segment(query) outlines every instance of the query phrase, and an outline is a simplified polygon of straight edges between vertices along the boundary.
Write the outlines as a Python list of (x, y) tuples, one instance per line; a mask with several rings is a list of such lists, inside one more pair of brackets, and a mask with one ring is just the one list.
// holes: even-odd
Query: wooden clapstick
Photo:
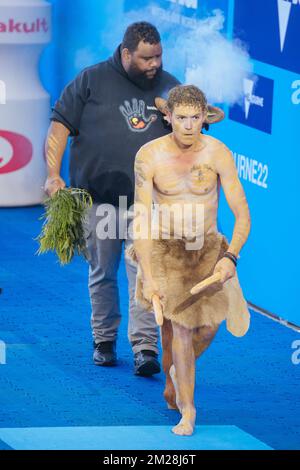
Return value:
[(163, 315), (162, 308), (159, 296), (155, 294), (152, 297), (152, 303), (154, 311), (156, 322), (159, 326), (162, 326), (163, 322)]
[(193, 295), (197, 294), (214, 283), (219, 282), (221, 279), (221, 274), (218, 272), (216, 273), (197, 284), (191, 289), (190, 293)]

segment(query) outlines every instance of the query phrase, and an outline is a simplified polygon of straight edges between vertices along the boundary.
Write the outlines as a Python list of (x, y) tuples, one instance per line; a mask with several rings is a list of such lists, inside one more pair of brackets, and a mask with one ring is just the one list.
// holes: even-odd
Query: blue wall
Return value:
[[(300, 50), (298, 46), (300, 26), (300, 4), (289, 0), (253, 0), (249, 1), (219, 0), (108, 0), (53, 0), (53, 42), (44, 53), (41, 63), (42, 80), (54, 102), (64, 85), (84, 67), (104, 59), (110, 55), (121, 39), (126, 26), (132, 21), (146, 19), (156, 20), (149, 16), (154, 5), (162, 7), (171, 20), (172, 14), (179, 14), (183, 17), (200, 19), (211, 13), (215, 7), (224, 11), (225, 19), (223, 33), (229, 37), (240, 38), (249, 51), (255, 74), (250, 103), (243, 97), (239, 106), (224, 106), (227, 116), (225, 121), (211, 129), (211, 133), (225, 142), (234, 153), (240, 176), (249, 202), (252, 218), (252, 231), (248, 242), (242, 252), (239, 268), (240, 277), (247, 299), (255, 304), (299, 325), (300, 315), (296, 301), (296, 268), (299, 257), (296, 246), (299, 229), (297, 201), (297, 184), (300, 156), (297, 134), (300, 115)], [(173, 59), (179, 51), (173, 51), (168, 39), (171, 31), (184, 35), (184, 29), (166, 20), (161, 28), (165, 51), (165, 66), (182, 80), (184, 76), (184, 64)], [(222, 196), (220, 210), (220, 226), (230, 239), (232, 231), (233, 218)], [(62, 170), (66, 173), (66, 161)], [(245, 102), (249, 110), (246, 114)]]
[[(296, 44), (299, 38), (300, 24), (300, 4), (296, 5), (283, 0), (281, 7), (285, 10), (279, 12), (277, 0), (252, 0), (251, 2), (237, 1), (231, 11), (232, 16), (229, 21), (233, 26), (233, 35), (243, 40), (246, 44), (252, 59), (257, 80), (252, 93), (263, 99), (263, 107), (255, 104), (250, 105), (249, 114), (246, 120), (244, 102), (239, 111), (236, 106), (228, 110), (228, 117), (223, 126), (216, 126), (213, 131), (217, 137), (226, 142), (236, 157), (240, 176), (249, 202), (252, 218), (252, 230), (249, 240), (242, 253), (240, 264), (240, 275), (246, 296), (251, 302), (299, 325), (300, 321), (300, 314), (296, 298), (297, 282), (296, 271), (299, 255), (296, 247), (299, 230), (297, 181), (300, 167), (299, 158), (299, 141), (297, 136), (300, 114), (300, 52)], [(232, 218), (223, 200), (221, 206), (221, 218), (224, 229), (228, 234), (232, 225)], [(280, 48), (280, 20), (282, 29), (282, 41), (284, 36), (283, 19), (279, 16), (289, 12), (284, 47)]]

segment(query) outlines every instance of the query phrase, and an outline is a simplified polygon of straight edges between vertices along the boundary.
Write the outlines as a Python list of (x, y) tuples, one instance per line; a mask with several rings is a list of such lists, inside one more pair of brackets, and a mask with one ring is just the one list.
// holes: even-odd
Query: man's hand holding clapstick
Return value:
[(218, 261), (215, 267), (213, 275), (205, 279), (193, 287), (190, 292), (193, 295), (197, 294), (213, 284), (219, 282), (224, 283), (235, 275), (236, 271), (237, 259), (235, 255), (229, 252), (225, 252), (223, 257)]
[(162, 296), (160, 292), (159, 293), (159, 288), (156, 282), (152, 279), (145, 279), (143, 282), (143, 294), (145, 299), (152, 303), (156, 321), (157, 325), (160, 326), (163, 324), (163, 315), (161, 301)]

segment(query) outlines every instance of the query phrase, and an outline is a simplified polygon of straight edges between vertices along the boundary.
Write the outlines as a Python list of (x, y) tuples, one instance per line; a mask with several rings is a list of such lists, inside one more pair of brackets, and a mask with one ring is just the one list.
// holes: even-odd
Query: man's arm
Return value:
[(60, 176), (61, 163), (69, 135), (76, 136), (79, 134), (80, 123), (84, 107), (90, 93), (88, 73), (87, 68), (77, 75), (77, 77), (66, 85), (61, 94), (60, 98), (56, 102), (51, 117), (52, 122), (49, 129), (46, 144), (46, 155), (48, 171), (48, 177), (45, 184), (45, 191), (51, 196), (59, 189), (65, 187), (65, 183)]
[(227, 202), (235, 217), (235, 222), (232, 239), (229, 246), (228, 251), (232, 253), (237, 257), (239, 254), (249, 235), (251, 223), (249, 210), (245, 194), (237, 172), (232, 154), (226, 146), (222, 144), (217, 157), (217, 171), (220, 176), (221, 185), (224, 191)]
[[(231, 253), (236, 257), (238, 256), (240, 251), (247, 239), (250, 231), (250, 216), (247, 202), (244, 191), (240, 182), (231, 152), (229, 150), (225, 145), (221, 144), (217, 154), (216, 163), (216, 168), (220, 178), (221, 185), (224, 191), (226, 199), (235, 217), (235, 224), (231, 241), (227, 251)], [(227, 257), (222, 257), (217, 263), (214, 270), (214, 273), (220, 272), (221, 276), (221, 282), (223, 283), (234, 276), (236, 271), (235, 266), (235, 262)]]
[(58, 190), (65, 187), (65, 183), (60, 176), (60, 172), (63, 155), (66, 148), (67, 142), (70, 132), (63, 124), (55, 121), (53, 121), (49, 128), (45, 146), (46, 159), (47, 163), (48, 175), (45, 185), (45, 190), (48, 195), (51, 196)]
[(153, 294), (158, 293), (158, 289), (153, 280), (151, 268), (151, 254), (152, 250), (151, 227), (152, 203), (153, 181), (153, 163), (151, 153), (142, 147), (136, 156), (135, 163), (135, 205), (134, 229), (134, 248), (137, 256), (143, 279), (143, 292), (146, 299), (151, 301)]

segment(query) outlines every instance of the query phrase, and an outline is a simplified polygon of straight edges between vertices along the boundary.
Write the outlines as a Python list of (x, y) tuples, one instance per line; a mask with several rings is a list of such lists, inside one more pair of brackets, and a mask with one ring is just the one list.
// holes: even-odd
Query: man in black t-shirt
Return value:
[[(116, 342), (120, 316), (117, 275), (123, 242), (127, 245), (132, 242), (125, 233), (128, 227), (127, 209), (134, 201), (134, 158), (140, 147), (149, 141), (167, 134), (170, 130), (155, 105), (154, 98), (166, 96), (169, 90), (179, 83), (177, 79), (162, 69), (162, 48), (159, 34), (155, 27), (145, 22), (131, 24), (127, 29), (122, 42), (110, 59), (85, 69), (64, 89), (53, 110), (46, 146), (48, 173), (45, 189), (50, 196), (66, 185), (60, 175), (61, 163), (69, 135), (72, 139), (70, 153), (70, 186), (84, 188), (90, 192), (94, 203), (89, 215), (86, 228), (89, 268), (89, 288), (92, 310), (91, 322), (94, 342), (94, 361), (96, 365), (111, 366), (116, 364)], [(134, 300), (136, 268), (126, 260), (130, 300), (128, 330), (128, 335), (134, 354), (135, 375), (149, 376), (160, 372), (157, 343), (158, 333), (154, 317), (136, 305)], [(116, 228), (106, 239), (104, 225)]]

